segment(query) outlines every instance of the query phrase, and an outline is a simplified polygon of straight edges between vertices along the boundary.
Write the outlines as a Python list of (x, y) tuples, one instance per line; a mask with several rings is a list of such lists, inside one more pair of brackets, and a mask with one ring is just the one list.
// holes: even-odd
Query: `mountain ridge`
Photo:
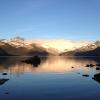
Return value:
[(62, 56), (100, 56), (100, 41), (97, 41), (93, 43), (86, 46), (84, 46), (75, 50), (67, 52), (64, 52), (59, 55)]
[(33, 55), (33, 56), (36, 55), (47, 56), (51, 55), (56, 56), (91, 56), (95, 55), (96, 56), (100, 55), (100, 51), (99, 49), (100, 45), (100, 41), (92, 42), (85, 41), (83, 42), (78, 42), (74, 41), (76, 42), (69, 40), (42, 40), (38, 41), (34, 40), (35, 41), (29, 41), (19, 37), (14, 38), (9, 40), (3, 39), (0, 40), (0, 56), (7, 55), (12, 55), (23, 56), (23, 55), (25, 56), (30, 55), (28, 56)]

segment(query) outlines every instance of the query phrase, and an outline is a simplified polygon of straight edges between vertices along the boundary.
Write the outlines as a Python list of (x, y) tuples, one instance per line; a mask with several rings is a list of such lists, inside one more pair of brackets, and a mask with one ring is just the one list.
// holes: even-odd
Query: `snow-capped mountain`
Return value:
[(92, 51), (99, 47), (100, 47), (100, 43), (99, 41), (95, 42), (85, 41), (79, 41), (63, 40), (26, 40), (22, 38), (18, 37), (8, 40), (6, 40), (4, 39), (0, 40), (0, 53), (4, 52), (3, 53), (3, 54), (16, 55), (36, 55), (34, 54), (38, 55), (36, 54), (43, 55), (67, 55), (65, 56), (70, 55), (75, 55), (79, 53), (84, 53)]
[(88, 44), (85, 46), (83, 46), (74, 50), (72, 50), (68, 52), (64, 52), (59, 55), (66, 56), (100, 56), (100, 41), (95, 41), (97, 42), (93, 42), (89, 44)]

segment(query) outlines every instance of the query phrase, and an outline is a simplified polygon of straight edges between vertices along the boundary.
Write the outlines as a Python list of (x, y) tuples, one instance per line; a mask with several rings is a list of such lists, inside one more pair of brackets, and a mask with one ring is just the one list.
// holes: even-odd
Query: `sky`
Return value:
[(100, 0), (0, 0), (0, 38), (4, 38), (7, 39), (12, 38), (18, 36), (28, 39), (63, 39), (82, 40), (99, 40), (100, 38)]

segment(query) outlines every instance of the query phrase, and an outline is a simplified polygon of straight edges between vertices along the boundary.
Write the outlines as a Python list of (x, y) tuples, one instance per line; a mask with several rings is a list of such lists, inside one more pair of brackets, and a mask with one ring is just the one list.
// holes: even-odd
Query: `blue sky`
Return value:
[(99, 40), (100, 36), (100, 0), (0, 0), (0, 38), (11, 38), (16, 36), (20, 36), (25, 38), (28, 39), (62, 39), (87, 40)]

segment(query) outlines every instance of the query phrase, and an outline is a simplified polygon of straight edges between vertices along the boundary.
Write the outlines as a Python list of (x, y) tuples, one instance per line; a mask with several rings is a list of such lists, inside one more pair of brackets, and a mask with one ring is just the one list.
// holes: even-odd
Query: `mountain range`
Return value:
[(56, 56), (100, 56), (100, 41), (79, 41), (63, 40), (26, 40), (20, 37), (15, 37), (15, 38), (7, 40), (5, 39), (1, 39), (0, 42), (0, 56), (35, 56), (33, 55), (47, 56), (51, 55)]

